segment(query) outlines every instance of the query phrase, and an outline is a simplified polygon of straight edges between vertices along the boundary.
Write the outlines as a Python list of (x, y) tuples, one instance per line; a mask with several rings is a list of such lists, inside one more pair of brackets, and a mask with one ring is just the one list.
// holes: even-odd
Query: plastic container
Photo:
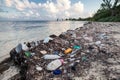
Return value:
[(51, 40), (54, 40), (52, 38), (48, 37), (44, 39), (43, 43), (48, 43), (50, 39)]
[(26, 51), (25, 54), (25, 56), (30, 57), (31, 55), (32, 54), (28, 51)]
[(49, 71), (55, 70), (62, 65), (64, 61), (62, 60), (64, 59), (59, 59), (55, 60), (51, 62), (47, 65), (47, 70), (51, 70)]
[(76, 45), (75, 44), (74, 49), (80, 49), (81, 47)]
[(58, 75), (62, 73), (62, 71), (58, 69), (56, 70), (55, 71), (54, 69), (53, 74)]
[(57, 59), (61, 57), (57, 55), (56, 55), (44, 55), (43, 58), (46, 59)]
[(26, 51), (30, 50), (29, 49), (26, 44), (22, 44), (22, 50)]
[(71, 52), (70, 57), (74, 57), (81, 48), (77, 49)]
[(58, 55), (59, 55), (59, 51), (54, 51), (53, 54)]
[(15, 49), (16, 52), (19, 53), (22, 51), (22, 45), (20, 44), (19, 43)]
[(96, 41), (95, 43), (96, 45), (100, 45), (101, 43), (101, 41)]
[(39, 52), (44, 55), (45, 54), (47, 54), (47, 51), (44, 50)]
[(69, 48), (65, 50), (64, 53), (67, 54), (71, 53), (73, 51), (71, 50), (73, 49)]
[(42, 67), (41, 67), (37, 65), (36, 68), (37, 71), (42, 71)]

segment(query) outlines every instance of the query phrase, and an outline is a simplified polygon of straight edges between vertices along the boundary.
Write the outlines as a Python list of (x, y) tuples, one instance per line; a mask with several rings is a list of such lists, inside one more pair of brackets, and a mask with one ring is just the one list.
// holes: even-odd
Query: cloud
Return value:
[(83, 12), (84, 6), (80, 1), (77, 3), (75, 3), (72, 7), (72, 9), (74, 12), (78, 12), (79, 13)]
[(46, 11), (52, 13), (57, 13), (58, 11), (58, 10), (55, 4), (52, 2), (46, 1), (48, 2), (42, 5), (43, 7), (43, 9), (44, 7)]
[(13, 3), (13, 1), (11, 0), (5, 0), (6, 6), (11, 7)]
[(1, 8), (0, 7), (0, 12), (6, 12), (7, 13), (9, 11), (4, 10)]
[(17, 12), (18, 10), (19, 12), (20, 13), (16, 14), (18, 19), (19, 16), (19, 18), (23, 17), (26, 18), (24, 17), (28, 18), (28, 17), (32, 19), (34, 18), (32, 17), (36, 18), (45, 19), (49, 19), (64, 18), (75, 17), (79, 17), (83, 15), (84, 11), (84, 4), (80, 1), (77, 2), (72, 4), (70, 0), (56, 0), (56, 2), (54, 2), (51, 0), (49, 0), (44, 3), (36, 3), (32, 1), (31, 2), (28, 0), (5, 0), (5, 5), (10, 8), (12, 7), (16, 8)]
[(57, 6), (59, 10), (66, 10), (70, 8), (71, 6), (71, 1), (69, 0), (57, 0)]

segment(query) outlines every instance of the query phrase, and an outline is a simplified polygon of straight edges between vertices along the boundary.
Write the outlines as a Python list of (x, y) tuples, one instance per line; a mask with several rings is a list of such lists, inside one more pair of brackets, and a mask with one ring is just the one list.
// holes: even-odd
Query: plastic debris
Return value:
[(45, 54), (47, 54), (47, 51), (43, 50), (44, 51), (40, 51), (40, 53)]
[(73, 51), (71, 50), (73, 49), (69, 48), (65, 50), (64, 53), (67, 54), (71, 53)]
[(31, 55), (32, 54), (28, 51), (26, 51), (25, 54), (25, 56), (30, 57)]
[(74, 49), (81, 49), (81, 47), (76, 45), (75, 44)]
[(50, 39), (51, 40), (54, 40), (52, 38), (48, 37), (44, 39), (43, 43), (48, 43)]
[(41, 71), (42, 71), (42, 67), (41, 67), (37, 65), (36, 68), (36, 70)]
[(31, 56), (34, 56), (35, 54), (36, 53), (31, 53)]
[(53, 61), (47, 65), (47, 70), (55, 70), (62, 65), (64, 61), (62, 60), (64, 59), (58, 59)]
[(53, 54), (58, 55), (59, 55), (59, 51), (54, 51)]
[(80, 49), (81, 48), (77, 49), (71, 52), (70, 57), (74, 57)]
[(53, 54), (49, 55), (44, 55), (43, 58), (46, 59), (57, 59), (61, 57), (57, 55), (51, 55)]
[(101, 44), (101, 41), (96, 41), (95, 44), (97, 45)]
[[(111, 75), (115, 75), (119, 73), (120, 71), (117, 69), (111, 69), (115, 71), (112, 72), (110, 68), (115, 68), (110, 64), (114, 65), (118, 64), (120, 62), (119, 59), (120, 46), (116, 45), (116, 40), (109, 35), (109, 38), (108, 35), (104, 31), (100, 31), (100, 28), (95, 26), (93, 27), (91, 23), (88, 28), (88, 26), (78, 28), (74, 30), (68, 30), (67, 32), (63, 33), (58, 36), (52, 35), (50, 37), (46, 38), (43, 40), (38, 41), (34, 43), (34, 41), (26, 43), (23, 45), (22, 46), (22, 50), (21, 52), (21, 47), (20, 45), (11, 50), (10, 54), (11, 58), (12, 59), (13, 59), (15, 64), (17, 63), (18, 66), (20, 66), (20, 76), (25, 79), (11, 79), (14, 80), (50, 80), (48, 79), (53, 80), (57, 79), (62, 80), (73, 80), (75, 76), (76, 77), (83, 77), (77, 79), (88, 80), (95, 80), (100, 78), (97, 77), (101, 77), (100, 79), (103, 80), (109, 80), (111, 76)], [(99, 75), (99, 71), (103, 73)], [(97, 75), (94, 75), (94, 71), (95, 73), (96, 71)], [(23, 47), (27, 47), (25, 48), (23, 50)], [(21, 54), (16, 54), (19, 52)], [(110, 66), (110, 67), (105, 66), (107, 65)], [(102, 78), (105, 76), (105, 79)], [(108, 59), (112, 59), (111, 61)], [(81, 78), (85, 77), (84, 78), (84, 79)]]
[(58, 69), (56, 70), (55, 71), (54, 69), (53, 74), (58, 75), (62, 73), (62, 71)]
[(18, 44), (16, 48), (15, 49), (17, 53), (20, 53), (22, 50), (22, 44)]
[(29, 49), (25, 43), (23, 44), (22, 45), (22, 50), (26, 51), (30, 50)]

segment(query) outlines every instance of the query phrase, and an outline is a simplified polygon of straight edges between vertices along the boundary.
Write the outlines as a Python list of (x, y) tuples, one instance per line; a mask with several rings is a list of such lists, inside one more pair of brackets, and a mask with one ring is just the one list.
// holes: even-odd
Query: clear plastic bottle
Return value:
[(57, 55), (51, 55), (53, 54), (49, 55), (44, 55), (43, 58), (46, 59), (57, 59), (61, 57)]
[(15, 49), (16, 52), (19, 53), (22, 51), (22, 45), (20, 44), (18, 44)]
[(47, 70), (52, 70), (50, 71), (55, 70), (62, 65), (64, 61), (62, 60), (64, 59), (58, 59), (53, 61), (47, 65)]

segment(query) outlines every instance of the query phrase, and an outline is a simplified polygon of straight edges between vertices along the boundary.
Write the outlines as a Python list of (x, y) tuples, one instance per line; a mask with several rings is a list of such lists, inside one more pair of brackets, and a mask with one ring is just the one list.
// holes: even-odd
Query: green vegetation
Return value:
[(71, 18), (65, 20), (78, 21), (87, 21), (85, 20), (90, 21), (99, 21), (104, 22), (102, 21), (106, 22), (110, 21), (108, 22), (120, 22), (120, 0), (114, 0), (113, 2), (110, 0), (103, 0), (103, 4), (102, 2), (100, 9), (95, 13), (93, 17), (85, 18), (77, 18), (79, 19)]
[(120, 0), (114, 0), (114, 2), (112, 5), (111, 0), (103, 0), (103, 4), (102, 2), (101, 7), (97, 12), (97, 14), (96, 12), (92, 18), (93, 21), (120, 21), (120, 3), (119, 5)]

